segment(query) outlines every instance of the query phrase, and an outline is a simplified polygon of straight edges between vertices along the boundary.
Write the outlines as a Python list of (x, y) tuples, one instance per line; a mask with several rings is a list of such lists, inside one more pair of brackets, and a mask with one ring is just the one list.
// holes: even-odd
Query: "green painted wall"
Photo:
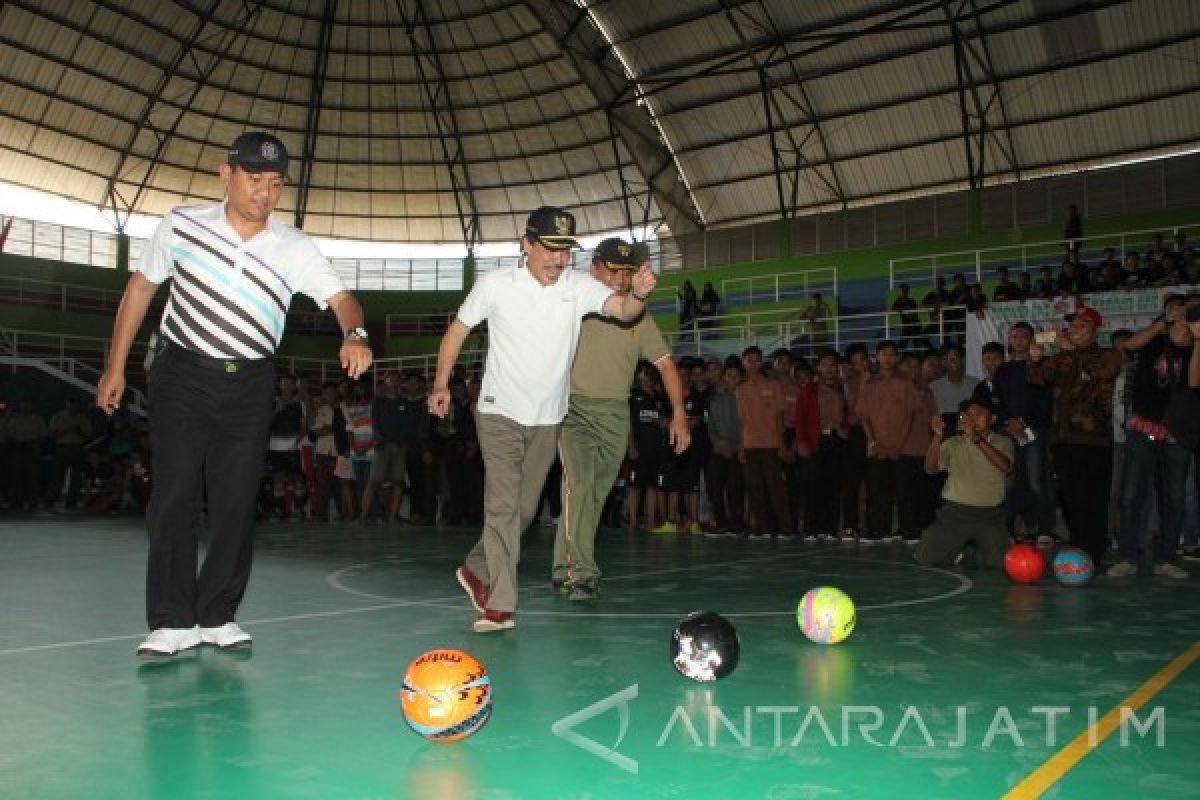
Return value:
[[(659, 277), (659, 287), (679, 287), (684, 280), (690, 280), (698, 289), (707, 280), (719, 287), (722, 280), (833, 266), (838, 268), (839, 281), (888, 275), (890, 258), (927, 255), (933, 253), (969, 250), (1054, 240), (1062, 236), (1062, 224), (1044, 226), (883, 246), (785, 258), (699, 270), (688, 270), (665, 273)], [(1168, 228), (1200, 223), (1200, 206), (1119, 217), (1085, 219), (1083, 232), (1088, 236), (1132, 230)]]
[[(698, 288), (707, 280), (719, 287), (722, 280), (832, 266), (838, 267), (840, 281), (887, 275), (890, 258), (1054, 240), (1062, 234), (1060, 224), (1007, 231), (787, 258), (701, 270), (674, 271), (660, 276), (660, 288), (676, 288), (689, 278)], [(128, 275), (117, 271), (8, 254), (0, 256), (0, 275), (79, 285), (121, 292)], [(19, 307), (0, 308), (0, 325), (61, 333), (108, 337), (111, 333), (111, 316), (101, 314), (65, 313)], [(453, 311), (461, 301), (463, 292), (430, 292), (356, 291), (368, 319), (380, 323), (388, 313), (427, 313)], [(1200, 206), (1144, 214), (1085, 220), (1085, 234), (1092, 235), (1142, 229), (1165, 229), (1200, 222)], [(330, 358), (334, 344), (329, 337), (286, 335), (280, 354), (298, 357)], [(430, 353), (436, 349), (438, 337), (398, 337), (385, 343), (382, 355), (389, 357)], [(675, 330), (678, 324), (673, 313), (655, 316), (664, 330)], [(296, 298), (295, 309), (304, 311), (316, 308), (305, 296)], [(801, 300), (777, 305), (781, 309), (806, 305)], [(781, 224), (781, 239), (787, 242), (786, 226)], [(920, 287), (914, 280), (914, 295), (919, 295)], [(468, 277), (473, 275), (473, 264), (468, 269)]]

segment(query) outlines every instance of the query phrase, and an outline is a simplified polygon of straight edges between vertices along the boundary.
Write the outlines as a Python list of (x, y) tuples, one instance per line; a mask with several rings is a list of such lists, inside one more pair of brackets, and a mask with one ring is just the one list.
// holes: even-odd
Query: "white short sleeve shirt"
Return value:
[(584, 314), (603, 313), (603, 306), (613, 291), (584, 271), (565, 270), (556, 283), (543, 288), (523, 266), (486, 273), (478, 278), (456, 315), (459, 321), (469, 328), (488, 321), (488, 352), (477, 412), (501, 414), (523, 425), (550, 425), (562, 422), (567, 410), (570, 369)]

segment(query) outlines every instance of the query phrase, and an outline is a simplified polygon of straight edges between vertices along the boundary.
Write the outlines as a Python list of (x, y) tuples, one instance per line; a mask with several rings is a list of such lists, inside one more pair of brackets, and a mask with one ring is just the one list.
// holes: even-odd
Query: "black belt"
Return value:
[(232, 375), (247, 370), (269, 366), (274, 362), (269, 358), (250, 359), (244, 358), (229, 358), (213, 357), (197, 353), (171, 342), (167, 347), (171, 357), (203, 369)]

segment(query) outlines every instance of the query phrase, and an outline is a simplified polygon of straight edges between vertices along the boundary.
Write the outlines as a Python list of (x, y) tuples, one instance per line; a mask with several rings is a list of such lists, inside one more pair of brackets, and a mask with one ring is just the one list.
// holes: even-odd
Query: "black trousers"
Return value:
[[(202, 357), (171, 344), (158, 356), (148, 376), (150, 394), (153, 489), (146, 517), (149, 539), (146, 591), (148, 628), (214, 627), (233, 621), (245, 591), (251, 570), (256, 497), (264, 469), (276, 371), (269, 359), (233, 363)], [(211, 539), (202, 568), (198, 571), (196, 524), (206, 501)], [(227, 362), (237, 369), (227, 371)]]
[(842, 453), (842, 528), (847, 529), (856, 529), (860, 528), (859, 513), (859, 497), (867, 472), (866, 439), (864, 430), (861, 425), (855, 425), (849, 428), (848, 439)]
[(868, 527), (865, 535), (875, 538), (891, 536), (893, 529), (894, 510), (896, 506), (902, 470), (901, 461), (872, 458), (867, 459), (867, 509)]
[(752, 530), (760, 533), (765, 532), (790, 535), (794, 532), (789, 527), (792, 517), (783, 476), (783, 467), (776, 448), (745, 448), (744, 480), (746, 494), (753, 523)]
[(934, 478), (924, 473), (924, 456), (901, 456), (899, 463), (898, 510), (898, 520), (899, 530), (906, 534), (918, 534), (932, 524), (935, 518), (937, 507), (937, 498)]
[(808, 489), (809, 493), (804, 532), (810, 535), (833, 535), (839, 532), (839, 516), (842, 506), (843, 472), (842, 462), (847, 445), (845, 441), (835, 434), (821, 436), (817, 451), (810, 459)]
[(1112, 478), (1112, 448), (1074, 444), (1058, 444), (1053, 446), (1053, 460), (1057, 477), (1063, 513), (1070, 537), (1071, 544), (1086, 551), (1097, 565), (1101, 563), (1108, 545), (1108, 522), (1109, 500)]
[(723, 529), (740, 533), (744, 524), (745, 492), (743, 466), (736, 456), (726, 457), (713, 453), (705, 467), (705, 486), (717, 525)]

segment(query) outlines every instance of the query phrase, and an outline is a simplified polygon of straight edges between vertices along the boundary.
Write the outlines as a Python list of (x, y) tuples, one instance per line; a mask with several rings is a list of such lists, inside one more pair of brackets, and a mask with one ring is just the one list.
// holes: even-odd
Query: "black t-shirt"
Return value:
[(667, 406), (665, 398), (657, 394), (648, 394), (639, 389), (634, 389), (630, 396), (631, 426), (634, 439), (639, 449), (659, 446), (663, 440), (663, 431), (659, 421), (667, 416)]
[(1019, 286), (1010, 283), (1005, 285), (998, 284), (994, 289), (993, 296), (993, 302), (1004, 302), (1022, 299), (1022, 293)]
[(919, 320), (919, 316), (916, 312), (917, 308), (917, 304), (915, 300), (909, 297), (898, 296), (892, 304), (891, 310), (895, 312), (899, 312), (901, 322), (905, 324), (916, 324)]
[(689, 390), (684, 400), (685, 413), (690, 423), (694, 420), (698, 420), (697, 424), (691, 430), (693, 446), (708, 447), (710, 443), (707, 425), (707, 412), (711, 394), (711, 390), (706, 389), (702, 391)]
[(1187, 375), (1193, 347), (1180, 347), (1172, 342), (1166, 334), (1158, 334), (1137, 353), (1133, 379), (1131, 408), (1133, 413), (1153, 422), (1162, 422), (1174, 391), (1187, 386)]
[(270, 428), (271, 436), (294, 436), (300, 434), (305, 414), (304, 406), (298, 397), (292, 397), (278, 406), (273, 416)]

